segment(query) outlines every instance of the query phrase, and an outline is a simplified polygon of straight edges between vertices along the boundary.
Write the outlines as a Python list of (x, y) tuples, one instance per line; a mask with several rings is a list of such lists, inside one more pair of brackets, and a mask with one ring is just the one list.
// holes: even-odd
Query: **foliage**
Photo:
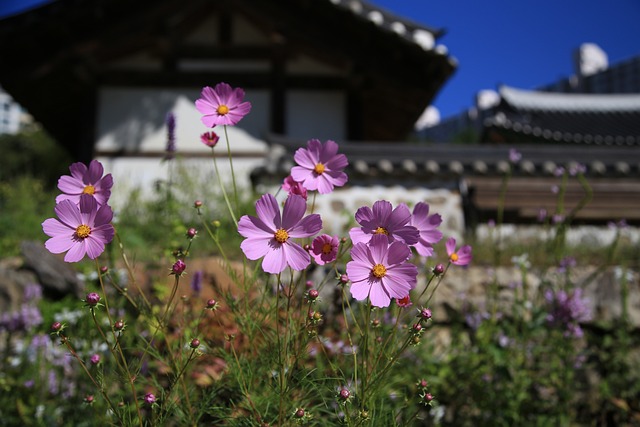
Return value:
[[(630, 325), (627, 296), (633, 290), (625, 266), (617, 276), (623, 300), (622, 317), (610, 325), (593, 318), (582, 292), (586, 282), (575, 281), (572, 271), (585, 265), (583, 255), (566, 243), (574, 212), (564, 212), (560, 198), (555, 222), (545, 222), (548, 238), (536, 241), (534, 246), (506, 244), (500, 213), (488, 238), (474, 247), (474, 263), (493, 268), (481, 304), (462, 297), (459, 306), (432, 317), (431, 309), (453, 268), (465, 272), (457, 253), (446, 253), (444, 242), (435, 244), (436, 256), (410, 260), (419, 271), (419, 283), (406, 299), (394, 300), (389, 307), (375, 307), (373, 298), (354, 299), (346, 275), (352, 247), (349, 238), (341, 238), (335, 260), (269, 275), (240, 251), (239, 223), (258, 223), (243, 215), (255, 213), (251, 198), (240, 198), (234, 179), (232, 187), (219, 180), (220, 192), (191, 193), (189, 189), (207, 186), (182, 168), (178, 155), (171, 161), (166, 181), (159, 182), (153, 195), (133, 192), (113, 223), (119, 232), (100, 259), (77, 264), (89, 292), (82, 302), (73, 297), (57, 302), (42, 300), (36, 285), (26, 288), (23, 306), (2, 316), (0, 335), (4, 340), (0, 374), (0, 417), (6, 425), (79, 425), (376, 426), (511, 426), (570, 425), (577, 424), (620, 425), (637, 423), (640, 412), (640, 340)], [(2, 186), (2, 200), (16, 213), (0, 215), (7, 228), (24, 219), (26, 228), (0, 241), (4, 244), (40, 228), (42, 206), (50, 212), (54, 195), (47, 194), (35, 180), (24, 179)], [(614, 242), (603, 251), (602, 264), (631, 265), (621, 247), (625, 228), (619, 227)], [(214, 256), (222, 268), (218, 275), (196, 270), (197, 258)], [(518, 278), (506, 283), (496, 272), (507, 264), (513, 267)], [(589, 186), (580, 172), (571, 177), (582, 181), (588, 199)], [(595, 282), (604, 267), (587, 280)], [(32, 198), (16, 197), (27, 192)]]

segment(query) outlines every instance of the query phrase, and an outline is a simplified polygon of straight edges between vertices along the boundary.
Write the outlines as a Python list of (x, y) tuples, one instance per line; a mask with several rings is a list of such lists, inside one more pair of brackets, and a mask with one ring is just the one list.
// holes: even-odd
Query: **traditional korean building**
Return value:
[(254, 110), (239, 126), (251, 139), (260, 140), (268, 133), (304, 138), (394, 141), (405, 139), (420, 115), (455, 69), (456, 62), (437, 41), (443, 32), (399, 17), (359, 0), (195, 0), (187, 2), (176, 0), (58, 0), (0, 21), (0, 84), (79, 160), (87, 160), (97, 155), (161, 155), (163, 143), (158, 143), (166, 114), (172, 110), (177, 115), (179, 141), (186, 156), (203, 129), (192, 105), (203, 86), (224, 82), (244, 88)]

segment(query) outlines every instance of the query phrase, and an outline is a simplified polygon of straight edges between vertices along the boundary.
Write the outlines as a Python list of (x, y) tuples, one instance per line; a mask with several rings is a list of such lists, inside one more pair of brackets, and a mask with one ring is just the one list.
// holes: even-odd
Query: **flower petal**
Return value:
[(256, 212), (258, 217), (267, 227), (271, 228), (274, 232), (282, 227), (281, 215), (277, 200), (272, 194), (266, 193), (256, 203)]
[(252, 216), (245, 215), (240, 218), (238, 225), (238, 231), (241, 236), (248, 238), (273, 238), (275, 232), (275, 228), (272, 229), (268, 226), (260, 219)]
[(75, 241), (65, 256), (64, 259), (65, 262), (77, 262), (83, 259), (86, 254), (85, 244), (81, 241)]
[(371, 287), (369, 294), (369, 298), (372, 305), (378, 307), (383, 308), (389, 306), (391, 297), (381, 282), (375, 282)]
[(57, 254), (65, 252), (69, 250), (75, 243), (72, 236), (59, 235), (51, 238), (46, 241), (44, 245), (47, 250), (52, 253)]
[(271, 246), (269, 251), (266, 254), (263, 260), (262, 265), (263, 270), (268, 273), (275, 274), (281, 273), (285, 269), (287, 265), (287, 260), (285, 251), (282, 244), (276, 242)]
[(445, 245), (447, 253), (448, 257), (449, 256), (455, 252), (456, 245), (456, 241), (455, 238), (451, 237), (446, 241)]
[(358, 301), (362, 301), (366, 299), (369, 295), (371, 289), (371, 285), (368, 281), (364, 281), (354, 282), (353, 279), (350, 288), (350, 292), (352, 297)]
[(310, 262), (310, 254), (306, 251), (299, 245), (290, 241), (288, 241), (283, 245), (283, 249), (287, 263), (293, 270), (299, 271), (303, 270), (309, 266)]
[(274, 240), (272, 236), (270, 237), (264, 236), (266, 237), (250, 237), (244, 240), (243, 241), (240, 246), (243, 252), (248, 259), (252, 260), (256, 260), (266, 255), (270, 250), (273, 245), (272, 240)]
[(292, 228), (301, 220), (305, 213), (306, 209), (306, 201), (302, 197), (298, 195), (293, 194), (289, 195), (285, 201), (283, 209), (281, 227), (286, 230), (290, 230)]
[(294, 227), (290, 228), (288, 232), (289, 236), (295, 238), (303, 238), (310, 237), (318, 233), (322, 228), (322, 222), (321, 218), (319, 214), (310, 214), (297, 223)]

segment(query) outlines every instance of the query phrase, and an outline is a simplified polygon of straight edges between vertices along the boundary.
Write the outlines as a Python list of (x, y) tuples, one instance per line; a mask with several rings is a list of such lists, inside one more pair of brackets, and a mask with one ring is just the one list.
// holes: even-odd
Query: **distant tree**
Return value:
[(0, 134), (0, 178), (0, 182), (12, 182), (24, 177), (30, 177), (42, 182), (45, 188), (51, 188), (55, 186), (60, 175), (68, 173), (68, 168), (71, 161), (71, 156), (53, 139), (43, 130), (36, 125), (18, 134)]

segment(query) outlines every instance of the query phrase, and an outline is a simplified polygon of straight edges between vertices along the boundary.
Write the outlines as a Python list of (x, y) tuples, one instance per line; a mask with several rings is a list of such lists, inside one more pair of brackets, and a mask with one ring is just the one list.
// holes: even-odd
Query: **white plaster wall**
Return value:
[[(174, 112), (176, 119), (176, 162), (196, 177), (204, 173), (217, 191), (219, 187), (214, 176), (211, 149), (200, 142), (200, 135), (209, 130), (201, 121), (201, 114), (195, 109), (195, 101), (200, 95), (200, 89), (136, 89), (111, 87), (101, 89), (99, 102), (96, 150), (98, 154), (97, 158), (105, 165), (105, 171), (114, 175), (114, 187), (112, 199), (114, 207), (127, 201), (127, 195), (136, 188), (151, 193), (158, 182), (168, 179), (168, 163), (162, 161), (162, 156), (150, 157), (139, 156), (152, 153), (160, 155), (166, 150), (167, 133), (165, 118), (168, 112)], [(252, 103), (252, 111), (236, 126), (226, 127), (238, 186), (249, 189), (249, 173), (255, 168), (263, 164), (268, 150), (267, 144), (257, 136), (267, 127), (268, 95), (265, 91), (247, 92), (245, 99)], [(215, 127), (215, 131), (222, 137), (215, 149), (221, 177), (231, 189), (231, 174), (228, 159), (224, 128)], [(113, 155), (122, 151), (125, 155)]]
[[(444, 233), (445, 237), (454, 237), (460, 241), (464, 228), (464, 219), (462, 209), (462, 201), (459, 193), (444, 189), (408, 188), (400, 186), (387, 187), (381, 186), (364, 187), (356, 186), (335, 189), (331, 194), (317, 194), (314, 203), (313, 194), (309, 196), (308, 205), (309, 209), (313, 208), (313, 212), (320, 214), (323, 220), (323, 232), (334, 235), (346, 236), (350, 228), (357, 225), (354, 216), (356, 211), (363, 206), (372, 206), (377, 200), (387, 200), (395, 207), (401, 203), (407, 204), (411, 210), (416, 203), (424, 202), (430, 205), (430, 214), (437, 213), (441, 215), (443, 222), (439, 229)], [(264, 188), (259, 190), (275, 193), (279, 189), (275, 188), (268, 189)], [(281, 190), (277, 198), (284, 200), (287, 195)]]

